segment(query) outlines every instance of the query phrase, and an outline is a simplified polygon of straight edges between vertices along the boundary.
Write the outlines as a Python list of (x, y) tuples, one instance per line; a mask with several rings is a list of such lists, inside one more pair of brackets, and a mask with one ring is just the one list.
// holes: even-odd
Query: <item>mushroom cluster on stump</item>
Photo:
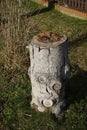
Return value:
[(66, 36), (62, 36), (55, 33), (49, 32), (44, 32), (46, 33), (41, 33), (36, 36), (33, 37), (30, 44), (29, 43), (30, 59), (30, 66), (28, 70), (28, 73), (30, 77), (32, 86), (32, 97), (31, 106), (37, 110), (38, 111), (42, 112), (47, 111), (51, 111), (57, 117), (58, 117), (62, 116), (64, 112), (65, 102), (65, 85), (67, 82), (69, 78), (70, 74), (70, 66), (68, 57), (67, 46), (67, 38)]

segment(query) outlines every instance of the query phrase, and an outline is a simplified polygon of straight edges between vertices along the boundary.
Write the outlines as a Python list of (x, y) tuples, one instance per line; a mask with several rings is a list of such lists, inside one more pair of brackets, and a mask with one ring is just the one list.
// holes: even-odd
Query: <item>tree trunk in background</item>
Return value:
[(55, 8), (55, 0), (48, 0), (48, 8)]
[(67, 51), (67, 39), (64, 35), (64, 39), (61, 41), (50, 43), (46, 43), (38, 41), (35, 36), (31, 41), (31, 42), (29, 46), (30, 54), (30, 60), (31, 62), (30, 67), (28, 71), (28, 73), (31, 79), (32, 87), (32, 97), (31, 106), (41, 112), (47, 111), (51, 111), (56, 117), (60, 117), (64, 113), (65, 101), (65, 85), (69, 77), (70, 71), (69, 61)]

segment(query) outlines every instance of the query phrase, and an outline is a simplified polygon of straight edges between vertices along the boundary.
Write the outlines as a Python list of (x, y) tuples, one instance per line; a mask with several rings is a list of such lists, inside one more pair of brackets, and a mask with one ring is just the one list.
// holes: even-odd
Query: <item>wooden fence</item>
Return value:
[(63, 5), (67, 7), (73, 8), (81, 11), (87, 11), (87, 0), (56, 0), (59, 5)]

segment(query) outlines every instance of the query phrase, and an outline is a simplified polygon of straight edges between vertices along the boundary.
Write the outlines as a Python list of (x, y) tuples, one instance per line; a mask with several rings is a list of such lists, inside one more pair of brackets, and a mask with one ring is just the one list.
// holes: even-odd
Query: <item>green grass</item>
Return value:
[[(25, 46), (29, 44), (29, 39), (27, 36), (27, 41), (24, 46), (23, 44), (24, 49), (19, 54), (18, 49), (16, 52), (20, 55), (22, 59), (21, 64), (19, 64), (19, 61), (15, 59), (16, 64), (18, 64), (16, 67), (12, 64), (9, 65), (13, 67), (7, 67), (7, 61), (5, 61), (4, 57), (3, 52), (5, 52), (6, 47), (4, 43), (4, 38), (0, 38), (0, 92), (0, 130), (59, 130), (64, 130), (77, 129), (75, 130), (81, 129), (86, 130), (87, 126), (87, 36), (86, 38), (87, 32), (87, 22), (86, 20), (82, 20), (67, 16), (55, 10), (51, 10), (47, 11), (44, 11), (44, 12), (33, 16), (29, 18), (25, 18), (25, 21), (20, 21), (25, 23), (28, 24), (30, 19), (31, 20), (32, 20), (34, 24), (32, 25), (31, 34), (28, 36), (31, 38), (36, 34), (42, 31), (52, 31), (60, 33), (67, 35), (67, 36), (69, 40), (68, 45), (69, 55), (71, 66), (71, 77), (69, 82), (66, 88), (66, 95), (67, 109), (65, 114), (65, 118), (63, 120), (59, 121), (53, 117), (50, 113), (42, 113), (36, 112), (30, 107), (31, 95), (31, 85), (30, 80), (27, 74), (27, 72), (29, 65), (29, 56), (28, 52), (25, 48)], [(25, 11), (26, 9), (28, 12), (37, 10), (39, 8), (45, 8), (41, 5), (39, 5), (33, 2), (31, 2), (29, 6), (29, 0), (27, 3), (23, 3), (23, 7), (21, 8)], [(21, 29), (23, 32), (22, 27), (24, 30), (27, 26), (24, 29), (24, 24), (22, 24)], [(1, 27), (3, 31), (4, 30), (4, 26), (2, 25)], [(17, 45), (21, 48), (22, 44), (21, 42), (21, 46)], [(13, 59), (10, 59), (11, 63)], [(1, 31), (2, 35), (4, 34)], [(11, 56), (13, 56), (12, 53)], [(23, 43), (23, 38), (22, 41)]]

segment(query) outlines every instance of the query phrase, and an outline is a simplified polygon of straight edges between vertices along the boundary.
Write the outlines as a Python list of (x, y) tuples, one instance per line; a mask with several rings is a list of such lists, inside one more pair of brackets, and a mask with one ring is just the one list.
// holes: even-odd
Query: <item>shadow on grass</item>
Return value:
[[(20, 16), (21, 19), (28, 18), (33, 17), (31, 16), (35, 16), (39, 14), (47, 12), (53, 9), (54, 8), (46, 7), (45, 8), (39, 9), (36, 10), (25, 14), (21, 15)], [(5, 18), (1, 19), (0, 17), (0, 25), (3, 24), (7, 24), (8, 23), (8, 19)]]
[[(79, 103), (80, 101), (85, 99), (87, 96), (87, 71), (84, 70), (78, 67), (80, 66), (76, 65), (76, 63), (73, 65), (72, 63), (71, 68), (71, 74), (72, 72), (71, 76), (72, 75), (68, 84), (66, 87), (66, 97), (67, 107), (71, 104), (75, 103), (75, 102)], [(69, 41), (68, 43), (69, 51), (73, 51), (73, 49), (78, 48), (76, 47), (83, 46), (83, 44), (85, 49), (85, 46), (87, 44), (85, 44), (87, 41), (87, 33), (81, 35), (80, 36), (72, 41)]]
[(68, 43), (69, 49), (74, 48), (72, 47), (77, 47), (81, 45), (86, 41), (87, 41), (87, 32), (83, 34), (78, 37), (72, 41), (69, 41)]
[(79, 102), (78, 103), (82, 100), (84, 100), (87, 96), (87, 71), (85, 71), (81, 69), (76, 65), (75, 65), (73, 66), (72, 67), (72, 71), (76, 71), (76, 74), (72, 76), (67, 86), (66, 87), (66, 95), (67, 107), (71, 104), (75, 102)]
[[(66, 87), (66, 98), (68, 106), (73, 103), (75, 102), (79, 102), (84, 99), (86, 98), (87, 94), (87, 71), (83, 70), (80, 68), (79, 67), (79, 66), (75, 64), (76, 65), (71, 65), (71, 68), (72, 76), (67, 86)], [(74, 51), (71, 49), (74, 49), (85, 44), (86, 45), (85, 43), (87, 42), (87, 32), (84, 34), (83, 34), (77, 38), (72, 41), (70, 41), (68, 42), (68, 46), (70, 51)], [(85, 49), (85, 46), (84, 47)]]
[(39, 14), (47, 12), (53, 9), (53, 8), (46, 7), (44, 8), (35, 10), (35, 11), (30, 12), (23, 15), (21, 15), (22, 20), (24, 18), (28, 18)]

